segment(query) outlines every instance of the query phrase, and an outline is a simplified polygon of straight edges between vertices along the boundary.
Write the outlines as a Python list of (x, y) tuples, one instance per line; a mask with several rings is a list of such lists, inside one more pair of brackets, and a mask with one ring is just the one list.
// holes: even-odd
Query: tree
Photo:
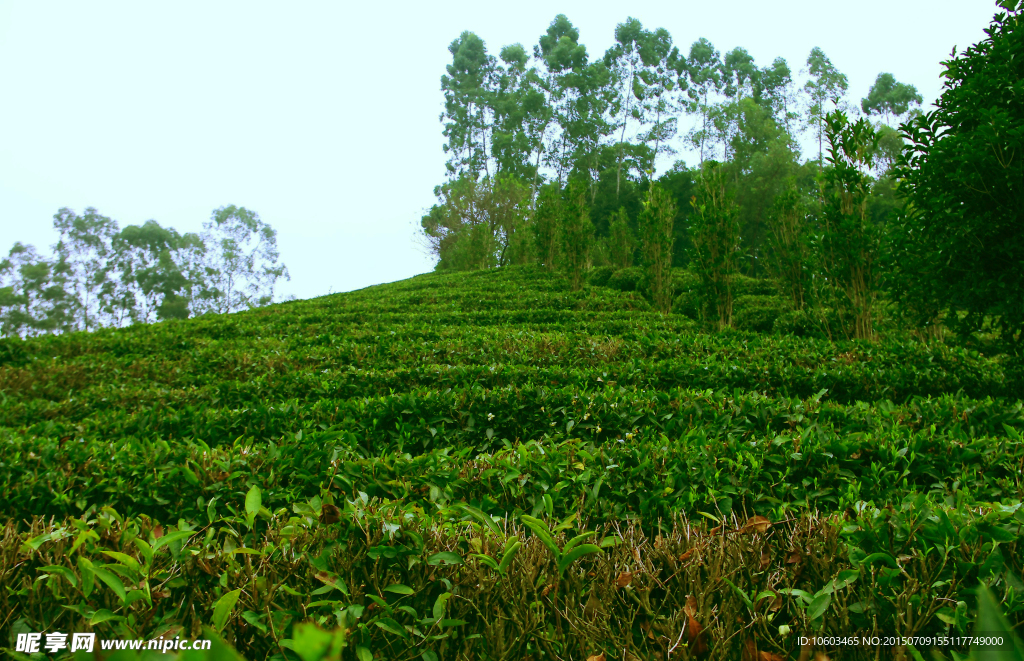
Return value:
[(53, 225), (59, 234), (59, 242), (52, 247), (57, 259), (68, 266), (68, 281), (67, 292), (76, 317), (75, 328), (88, 331), (101, 325), (99, 292), (104, 282), (110, 276), (107, 266), (112, 256), (111, 242), (119, 230), (117, 222), (99, 214), (95, 208), (89, 206), (81, 217), (65, 206), (53, 216)]
[(692, 43), (688, 58), (684, 62), (680, 61), (680, 67), (685, 69), (688, 76), (688, 94), (690, 101), (690, 112), (697, 112), (700, 117), (698, 124), (689, 132), (688, 136), (693, 145), (699, 148), (701, 165), (705, 160), (705, 146), (711, 134), (711, 98), (723, 89), (725, 72), (720, 53), (716, 50), (711, 42), (704, 38)]
[(445, 153), (452, 152), (446, 167), (454, 177), (466, 172), (475, 175), (481, 171), (489, 173), (487, 141), (488, 119), (486, 111), (490, 101), (488, 87), (492, 82), (495, 63), (493, 56), (488, 55), (483, 41), (474, 33), (465, 31), (449, 45), (449, 51), (452, 55), (452, 63), (446, 67), (447, 75), (442, 76), (441, 85), (445, 99), (445, 110), (440, 119), (445, 122), (443, 134), (447, 139), (444, 149)]
[(49, 332), (69, 329), (68, 301), (64, 288), (55, 275), (60, 265), (40, 256), (34, 247), (17, 242), (11, 249), (7, 257), (0, 262), (0, 330), (5, 336), (14, 337), (34, 336)]
[(551, 144), (544, 148), (546, 164), (554, 169), (560, 186), (572, 168), (574, 137), (571, 132), (572, 117), (580, 92), (578, 78), (587, 67), (588, 55), (585, 46), (578, 43), (579, 32), (564, 14), (558, 14), (534, 47), (534, 56), (543, 63), (547, 72), (546, 88), (549, 100), (553, 105), (552, 113), (557, 125), (557, 135), (553, 137)]
[(533, 230), (538, 261), (549, 271), (557, 268), (559, 255), (560, 223), (563, 212), (562, 192), (556, 181), (542, 187), (537, 199), (537, 204), (533, 219)]
[(625, 208), (620, 207), (613, 217), (609, 227), (609, 236), (610, 260), (612, 265), (619, 269), (632, 267), (635, 242), (628, 221), (628, 215)]
[(560, 255), (562, 266), (569, 277), (571, 289), (577, 291), (582, 288), (583, 276), (588, 264), (589, 254), (593, 238), (593, 226), (590, 220), (589, 210), (587, 202), (587, 185), (582, 179), (573, 179), (566, 188), (566, 198), (561, 223), (561, 246)]
[(848, 89), (848, 79), (846, 75), (839, 72), (820, 48), (814, 47), (808, 56), (806, 73), (810, 76), (803, 89), (808, 98), (806, 125), (813, 128), (819, 143), (819, 163), (822, 163), (825, 120), (830, 105), (835, 109), (843, 108), (842, 100)]
[(783, 283), (789, 293), (794, 309), (798, 310), (803, 309), (807, 301), (808, 283), (811, 267), (808, 243), (807, 210), (804, 203), (804, 199), (795, 186), (791, 186), (776, 198), (768, 215), (767, 259), (765, 260), (768, 273)]
[(770, 65), (761, 69), (755, 79), (753, 87), (753, 97), (756, 102), (771, 111), (772, 115), (779, 124), (785, 128), (788, 133), (792, 133), (791, 122), (798, 116), (790, 110), (794, 103), (794, 94), (792, 88), (792, 74), (787, 62), (784, 58), (778, 57)]
[(852, 316), (852, 328), (844, 328), (846, 335), (858, 339), (870, 339), (874, 337), (872, 309), (876, 296), (876, 263), (879, 251), (879, 229), (869, 220), (868, 207), (871, 194), (871, 179), (865, 170), (872, 167), (878, 139), (874, 128), (864, 117), (852, 124), (844, 112), (834, 111), (825, 117), (825, 132), (828, 145), (828, 166), (823, 172), (823, 231), (819, 254), (836, 309)]
[[(653, 160), (674, 132), (674, 122), (662, 121), (662, 115), (668, 113), (671, 107), (666, 93), (676, 86), (670, 74), (669, 57), (673, 53), (671, 37), (663, 28), (650, 33), (637, 19), (629, 18), (626, 22), (618, 25), (615, 31), (616, 44), (606, 52), (604, 62), (612, 72), (612, 86), (616, 94), (609, 110), (615, 119), (611, 126), (621, 131), (616, 146), (616, 201), (621, 194), (622, 171), (627, 151), (627, 133), (632, 119), (637, 128), (639, 143), (656, 142), (650, 164), (643, 164), (644, 172), (653, 168)], [(650, 131), (641, 131), (645, 125), (652, 123), (652, 113), (654, 125)]]
[(261, 306), (272, 302), (276, 283), (280, 278), (290, 279), (286, 266), (278, 263), (279, 256), (276, 240), (276, 231), (259, 218), (258, 214), (243, 207), (231, 205), (215, 209), (209, 221), (203, 224), (202, 238), (208, 252), (208, 263), (211, 268), (210, 283), (217, 292), (216, 302), (212, 307), (213, 311), (223, 313)]
[(180, 239), (180, 235), (173, 228), (164, 228), (154, 220), (149, 220), (140, 226), (128, 225), (112, 238), (113, 265), (119, 277), (107, 304), (117, 317), (119, 325), (127, 320), (136, 323), (151, 323), (158, 320), (187, 317), (187, 305), (180, 295), (187, 282), (171, 255)]
[(799, 168), (797, 147), (791, 134), (777, 121), (770, 108), (757, 103), (751, 95), (734, 104), (736, 117), (735, 130), (730, 141), (733, 160), (723, 165), (735, 205), (736, 219), (739, 223), (745, 261), (744, 271), (751, 275), (762, 275), (762, 249), (767, 230), (766, 221), (774, 200), (797, 175)]
[(1010, 353), (1024, 354), (1024, 184), (1024, 94), (1020, 94), (1024, 80), (1024, 4), (1019, 0), (1004, 0), (998, 4), (1006, 11), (997, 14), (986, 31), (986, 38), (943, 63), (945, 84), (935, 110), (907, 121), (900, 128), (909, 144), (894, 171), (908, 204), (898, 215), (893, 234), (893, 264), (895, 272), (890, 285), (894, 296), (922, 323), (934, 323), (940, 313), (945, 313), (944, 323), (964, 334), (990, 327)]
[(887, 125), (891, 125), (893, 119), (905, 114), (910, 110), (912, 105), (920, 106), (923, 102), (923, 98), (914, 86), (897, 82), (891, 73), (879, 73), (867, 96), (861, 100), (861, 109), (868, 116), (881, 116)]
[(676, 211), (675, 204), (668, 192), (655, 184), (648, 189), (648, 194), (639, 217), (639, 225), (645, 274), (655, 307), (665, 315), (671, 312), (673, 289), (671, 270), (673, 251), (673, 228)]
[(734, 205), (727, 195), (724, 171), (717, 161), (707, 161), (701, 169), (697, 184), (697, 194), (690, 200), (695, 213), (691, 214), (690, 233), (692, 244), (691, 266), (701, 279), (700, 294), (702, 303), (701, 316), (720, 330), (732, 325), (733, 290), (732, 281), (737, 269), (739, 250), (739, 225), (735, 216)]

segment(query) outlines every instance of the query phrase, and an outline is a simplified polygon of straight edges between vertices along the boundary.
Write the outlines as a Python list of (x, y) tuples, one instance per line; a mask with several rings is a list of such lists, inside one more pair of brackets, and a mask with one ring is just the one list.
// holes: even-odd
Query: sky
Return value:
[(432, 270), (434, 263), (416, 241), (420, 218), (435, 201), (432, 190), (445, 179), (440, 80), (452, 58), (447, 46), (465, 30), (476, 32), (495, 56), (504, 44), (521, 43), (530, 50), (558, 12), (569, 16), (593, 59), (613, 44), (615, 26), (632, 16), (649, 29), (665, 27), (683, 52), (698, 38), (707, 37), (722, 53), (742, 45), (762, 67), (781, 55), (795, 72), (804, 67), (809, 50), (818, 45), (850, 82), (849, 102), (857, 106), (881, 71), (916, 86), (928, 105), (941, 94), (941, 61), (981, 39), (997, 8), (992, 0), (863, 0), (854, 4), (813, 1), (649, 2), (379, 2), (187, 2), (163, 3), (0, 0), (0, 250), (4, 255), (17, 240), (47, 252), (56, 239), (51, 217), (64, 206), (81, 213), (90, 206), (124, 226), (153, 219), (180, 232), (198, 232), (217, 207), (234, 204), (254, 211), (277, 231), (279, 251), (292, 279), (278, 286), (279, 295), (307, 298), (403, 279)]

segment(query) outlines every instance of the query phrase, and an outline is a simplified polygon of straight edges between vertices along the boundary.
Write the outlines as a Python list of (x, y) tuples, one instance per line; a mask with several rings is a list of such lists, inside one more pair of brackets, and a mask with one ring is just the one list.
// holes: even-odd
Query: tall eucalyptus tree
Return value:
[(809, 80), (805, 82), (803, 90), (807, 98), (807, 107), (806, 126), (814, 129), (819, 145), (819, 154), (818, 163), (822, 164), (823, 154), (823, 145), (826, 125), (825, 118), (830, 109), (845, 109), (843, 99), (848, 89), (848, 78), (837, 69), (819, 47), (813, 47), (806, 62), (807, 66), (805, 73), (809, 74)]
[(690, 112), (699, 114), (700, 118), (697, 125), (687, 134), (692, 145), (699, 148), (701, 165), (708, 155), (707, 144), (712, 129), (711, 125), (713, 102), (724, 89), (725, 71), (720, 52), (714, 48), (713, 44), (705, 38), (701, 38), (692, 44), (689, 54), (684, 64), (689, 83), (688, 87), (689, 107)]
[(444, 124), (443, 134), (447, 139), (444, 149), (446, 153), (451, 152), (447, 165), (450, 175), (457, 176), (466, 172), (476, 177), (482, 170), (489, 174), (487, 145), (489, 92), (488, 87), (492, 82), (495, 64), (493, 56), (488, 55), (483, 41), (473, 33), (466, 30), (448, 46), (454, 60), (446, 68), (448, 74), (441, 77), (441, 85), (445, 99), (445, 110), (440, 117)]
[(102, 325), (99, 295), (102, 285), (110, 275), (107, 265), (112, 256), (111, 242), (119, 230), (117, 222), (98, 213), (95, 208), (89, 206), (81, 216), (65, 206), (53, 216), (53, 225), (59, 234), (59, 240), (53, 247), (56, 258), (67, 266), (66, 290), (75, 319), (74, 328), (87, 331)]

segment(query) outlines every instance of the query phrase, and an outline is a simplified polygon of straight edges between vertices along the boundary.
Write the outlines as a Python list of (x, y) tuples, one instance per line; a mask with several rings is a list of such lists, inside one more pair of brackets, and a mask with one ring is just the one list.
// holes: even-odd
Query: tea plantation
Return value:
[(531, 266), (455, 274), (433, 273), (392, 284), (229, 315), (0, 343), (0, 643), (14, 659), (17, 632), (94, 631), (102, 638), (218, 637), (219, 659), (232, 655), (221, 639), (247, 659), (751, 659), (902, 659), (967, 658), (969, 641), (928, 643), (931, 636), (967, 636), (1023, 623), (1024, 372), (1018, 364), (946, 343), (920, 343), (894, 333), (876, 342), (836, 342), (765, 332), (702, 333), (688, 317), (655, 313), (640, 294), (597, 285), (572, 293), (565, 279)]

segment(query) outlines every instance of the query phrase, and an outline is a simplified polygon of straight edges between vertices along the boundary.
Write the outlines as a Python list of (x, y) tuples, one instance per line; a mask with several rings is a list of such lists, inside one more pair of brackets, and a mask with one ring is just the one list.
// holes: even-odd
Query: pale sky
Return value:
[(856, 106), (882, 70), (918, 88), (928, 105), (941, 93), (940, 61), (982, 39), (997, 6), (990, 0), (865, 0), (855, 3), (809, 1), (655, 2), (312, 2), (185, 2), (167, 3), (0, 0), (0, 250), (5, 255), (14, 242), (32, 243), (44, 253), (56, 239), (51, 217), (62, 206), (81, 212), (90, 205), (125, 226), (153, 219), (180, 232), (197, 231), (215, 208), (230, 204), (248, 207), (277, 230), (280, 253), (292, 276), (278, 292), (306, 298), (402, 279), (431, 270), (434, 262), (413, 241), (422, 214), (434, 203), (432, 189), (445, 180), (440, 77), (451, 60), (447, 47), (465, 29), (477, 33), (495, 56), (503, 45), (520, 42), (530, 51), (557, 13), (565, 13), (576, 26), (593, 59), (612, 45), (615, 26), (631, 15), (649, 29), (665, 27), (684, 53), (698, 37), (708, 37), (722, 53), (742, 45), (762, 67), (781, 55), (795, 72), (804, 67), (809, 50), (818, 45), (850, 82), (849, 101)]

